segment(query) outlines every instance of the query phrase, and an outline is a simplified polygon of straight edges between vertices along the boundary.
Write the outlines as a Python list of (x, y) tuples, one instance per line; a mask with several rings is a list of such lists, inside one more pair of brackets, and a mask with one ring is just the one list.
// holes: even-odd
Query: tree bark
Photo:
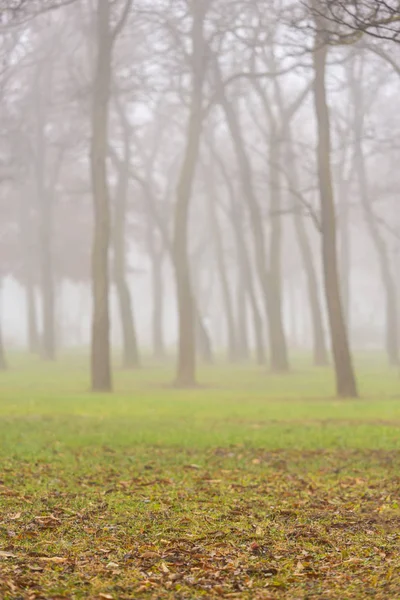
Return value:
[(191, 194), (198, 160), (202, 130), (203, 112), (204, 48), (204, 34), (203, 29), (206, 8), (202, 5), (195, 3), (192, 7), (192, 16), (193, 20), (191, 33), (192, 45), (192, 85), (189, 120), (187, 125), (186, 146), (177, 191), (177, 198), (175, 210), (173, 252), (176, 277), (179, 332), (177, 370), (175, 383), (176, 387), (193, 387), (196, 383), (196, 346), (195, 323), (195, 310), (190, 273), (188, 240), (189, 210)]
[(108, 131), (112, 54), (112, 38), (110, 26), (110, 5), (109, 0), (97, 0), (97, 60), (93, 90), (92, 115), (92, 135), (90, 155), (94, 210), (94, 236), (92, 254), (92, 282), (93, 308), (91, 354), (91, 383), (93, 391), (108, 392), (112, 390), (111, 358), (110, 353), (109, 282), (110, 212), (110, 206), (107, 173)]
[[(331, 169), (331, 161), (330, 116), (327, 102), (326, 85), (326, 69), (327, 47), (317, 32), (313, 57), (315, 75), (314, 84), (314, 97), (317, 125), (318, 142), (317, 155), (321, 211), (322, 249), (324, 281), (335, 369), (337, 395), (341, 397), (358, 397), (357, 388), (348, 339), (348, 335), (343, 313), (338, 270), (336, 220)], [(317, 30), (323, 30), (323, 24), (319, 23), (317, 18)]]

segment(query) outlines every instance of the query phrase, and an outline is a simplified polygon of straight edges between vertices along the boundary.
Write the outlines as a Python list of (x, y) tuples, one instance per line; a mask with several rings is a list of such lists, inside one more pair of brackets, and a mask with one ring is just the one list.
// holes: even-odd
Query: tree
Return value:
[(111, 232), (110, 205), (107, 171), (107, 160), (109, 144), (108, 127), (111, 90), (111, 80), (112, 60), (114, 44), (126, 21), (132, 4), (132, 0), (126, 0), (122, 13), (113, 29), (111, 23), (111, 5), (109, 0), (98, 0), (96, 12), (97, 27), (96, 34), (97, 54), (92, 96), (92, 108), (91, 121), (92, 135), (90, 155), (94, 210), (94, 234), (92, 260), (93, 311), (91, 353), (91, 379), (93, 391), (107, 392), (112, 390), (110, 339), (109, 292), (109, 252)]
[(357, 397), (358, 393), (349, 344), (348, 335), (343, 312), (338, 270), (337, 249), (336, 219), (331, 168), (331, 143), (330, 118), (326, 90), (326, 62), (328, 51), (325, 35), (321, 34), (321, 20), (316, 16), (316, 24), (315, 45), (313, 55), (313, 62), (315, 74), (314, 85), (314, 97), (318, 138), (317, 157), (320, 195), (321, 217), (322, 252), (325, 293), (327, 304), (336, 379), (336, 390), (339, 397)]
[(192, 387), (195, 383), (196, 352), (195, 335), (195, 315), (188, 254), (188, 222), (190, 201), (199, 153), (203, 121), (203, 88), (206, 65), (206, 46), (204, 38), (204, 24), (207, 11), (209, 7), (209, 0), (202, 3), (194, 2), (189, 4), (191, 16), (191, 41), (192, 49), (190, 57), (190, 73), (191, 81), (190, 104), (186, 138), (186, 146), (178, 183), (174, 222), (174, 234), (173, 251), (176, 276), (179, 327), (178, 358), (176, 379), (175, 383), (179, 387)]

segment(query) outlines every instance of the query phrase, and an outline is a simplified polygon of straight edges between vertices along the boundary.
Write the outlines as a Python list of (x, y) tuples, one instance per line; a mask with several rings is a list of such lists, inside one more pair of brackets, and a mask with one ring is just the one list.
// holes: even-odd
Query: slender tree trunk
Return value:
[(237, 339), (235, 327), (234, 313), (232, 300), (222, 242), (223, 237), (219, 225), (217, 211), (217, 201), (214, 175), (210, 166), (205, 174), (205, 179), (208, 183), (209, 188), (207, 192), (210, 223), (212, 236), (214, 244), (219, 282), (220, 283), (228, 336), (228, 357), (230, 362), (235, 362), (237, 359)]
[(92, 279), (93, 309), (91, 355), (91, 382), (93, 391), (110, 392), (112, 388), (110, 345), (109, 286), (110, 207), (107, 174), (108, 126), (110, 95), (112, 52), (112, 39), (110, 27), (110, 5), (109, 0), (97, 0), (97, 60), (93, 90), (92, 113), (91, 169), (94, 209), (94, 235), (92, 255)]
[(399, 362), (398, 314), (397, 291), (395, 282), (390, 263), (390, 259), (385, 241), (382, 235), (374, 214), (369, 191), (369, 184), (362, 141), (364, 133), (364, 116), (363, 97), (359, 81), (352, 75), (351, 82), (351, 89), (353, 97), (354, 115), (355, 157), (355, 166), (359, 187), (361, 202), (366, 223), (378, 261), (382, 283), (386, 299), (385, 305), (386, 327), (385, 344), (389, 362), (393, 366), (397, 366)]
[(158, 360), (165, 358), (166, 352), (165, 348), (163, 324), (164, 290), (163, 264), (164, 260), (164, 248), (165, 240), (161, 240), (161, 245), (154, 229), (154, 223), (148, 218), (147, 229), (147, 246), (151, 261), (152, 297), (153, 302), (152, 309), (152, 342), (154, 358)]
[[(333, 191), (330, 155), (331, 151), (330, 128), (330, 119), (326, 91), (326, 69), (327, 47), (317, 33), (313, 58), (315, 74), (314, 87), (314, 97), (317, 122), (318, 140), (317, 159), (318, 165), (321, 211), (322, 247), (324, 282), (333, 352), (336, 380), (336, 390), (339, 397), (357, 397), (358, 393), (349, 345), (347, 330), (343, 313), (339, 279), (336, 240), (336, 218)], [(317, 21), (316, 25), (319, 30), (323, 29), (323, 25)]]
[(190, 111), (186, 137), (186, 147), (177, 190), (177, 198), (175, 210), (173, 251), (177, 290), (179, 333), (177, 370), (175, 383), (177, 387), (190, 387), (196, 385), (196, 346), (195, 323), (195, 307), (190, 276), (188, 233), (190, 200), (198, 160), (202, 130), (203, 110), (202, 106), (204, 71), (204, 41), (203, 32), (205, 13), (205, 6), (195, 3), (192, 7), (193, 24), (192, 29), (192, 87)]
[[(293, 218), (296, 236), (306, 277), (307, 288), (313, 333), (313, 361), (315, 366), (325, 366), (329, 363), (327, 347), (324, 330), (322, 311), (319, 297), (317, 276), (309, 240), (303, 218), (301, 214), (295, 213)], [(286, 125), (286, 130), (287, 146), (286, 159), (287, 169), (290, 174), (291, 185), (295, 190), (299, 188), (297, 166), (293, 148), (293, 139), (290, 125)]]
[(275, 349), (271, 353), (271, 366), (274, 371), (289, 371), (289, 363), (286, 338), (284, 327), (282, 311), (283, 304), (282, 299), (282, 259), (281, 255), (283, 230), (280, 213), (281, 209), (281, 186), (279, 165), (281, 156), (281, 141), (275, 130), (275, 126), (271, 125), (271, 132), (269, 166), (269, 179), (270, 207), (273, 215), (271, 223), (270, 252), (269, 285), (270, 291), (268, 300), (270, 316), (269, 321), (271, 344)]
[(242, 270), (239, 265), (238, 272), (238, 278), (236, 286), (237, 306), (237, 358), (242, 361), (247, 361), (250, 355), (249, 348), (248, 322), (247, 299), (245, 280), (243, 276)]
[(29, 352), (33, 354), (38, 353), (40, 348), (36, 306), (35, 289), (28, 275), (25, 281), (25, 293), (27, 314), (28, 336), (28, 344)]
[[(2, 316), (0, 312), (0, 371), (3, 371), (7, 369), (7, 362), (6, 360), (4, 346), (2, 328)], [(0, 280), (0, 296), (1, 294), (2, 283)]]
[(152, 266), (153, 303), (152, 320), (153, 349), (154, 355), (157, 359), (163, 359), (166, 353), (165, 348), (163, 325), (164, 290), (163, 269), (163, 259), (161, 253), (156, 253), (153, 259)]
[[(266, 363), (266, 355), (264, 341), (264, 326), (262, 317), (258, 305), (253, 277), (251, 261), (249, 257), (243, 226), (244, 218), (243, 212), (240, 204), (236, 201), (234, 189), (229, 175), (221, 158), (212, 146), (209, 146), (219, 167), (228, 191), (231, 205), (230, 215), (234, 232), (235, 238), (240, 276), (239, 284), (249, 299), (253, 323), (255, 344), (256, 344), (256, 354), (257, 364), (264, 367)], [(239, 320), (239, 331), (244, 327), (240, 325), (240, 317)]]
[(351, 246), (349, 201), (346, 186), (343, 185), (340, 191), (340, 213), (339, 228), (340, 250), (339, 260), (340, 268), (339, 267), (341, 285), (344, 316), (348, 331), (351, 332), (351, 299), (350, 280), (351, 258)]
[(55, 298), (53, 268), (52, 233), (52, 212), (51, 201), (44, 189), (41, 205), (40, 244), (41, 280), (41, 286), (43, 317), (43, 330), (41, 347), (43, 356), (45, 360), (55, 360)]
[(119, 164), (119, 173), (115, 200), (113, 230), (114, 270), (114, 278), (117, 294), (122, 328), (123, 344), (123, 366), (128, 369), (140, 367), (140, 362), (136, 331), (133, 312), (132, 300), (127, 277), (126, 252), (126, 233), (125, 229), (126, 223), (127, 201), (129, 182), (130, 150), (129, 128), (122, 110), (118, 105), (118, 110), (123, 126), (124, 159)]
[[(275, 321), (280, 310), (277, 306), (277, 296), (271, 293), (275, 283), (268, 272), (263, 221), (260, 209), (253, 188), (250, 164), (245, 150), (236, 114), (231, 104), (227, 99), (222, 88), (220, 88), (220, 103), (223, 108), (232, 138), (240, 171), (244, 194), (247, 200), (253, 236), (257, 269), (263, 294), (265, 310), (268, 322), (270, 339), (271, 366), (273, 370), (284, 372), (288, 369), (285, 350), (286, 344), (282, 323), (277, 325)], [(219, 73), (218, 80), (221, 84), (221, 78)]]
[(26, 190), (20, 202), (20, 214), (19, 219), (21, 247), (24, 262), (23, 273), (23, 284), (25, 292), (26, 319), (27, 325), (27, 343), (29, 352), (34, 354), (39, 352), (40, 348), (38, 323), (37, 322), (37, 316), (35, 292), (34, 281), (34, 268), (32, 234), (31, 209), (28, 193)]
[(35, 85), (36, 119), (36, 169), (35, 173), (37, 202), (39, 219), (39, 251), (40, 285), (42, 306), (42, 329), (41, 350), (43, 358), (51, 361), (55, 359), (55, 299), (53, 265), (53, 199), (52, 194), (46, 182), (46, 162), (45, 117), (40, 88), (41, 77), (44, 78), (42, 85), (50, 85), (47, 71), (45, 78), (39, 69)]

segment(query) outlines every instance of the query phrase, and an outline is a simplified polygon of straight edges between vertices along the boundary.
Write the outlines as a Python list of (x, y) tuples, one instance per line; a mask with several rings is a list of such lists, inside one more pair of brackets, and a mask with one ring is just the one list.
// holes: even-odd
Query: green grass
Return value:
[(168, 386), (173, 374), (171, 368), (144, 368), (137, 373), (116, 371), (114, 395), (90, 395), (86, 361), (81, 357), (70, 357), (53, 366), (15, 356), (10, 371), (0, 375), (0, 599), (25, 598), (115, 598), (271, 598), (400, 599), (399, 567), (400, 375), (383, 367), (378, 356), (358, 360), (361, 400), (337, 400), (332, 397), (333, 379), (330, 369), (311, 369), (303, 357), (288, 377), (272, 375), (255, 367), (214, 367), (200, 370), (200, 389), (179, 392)]

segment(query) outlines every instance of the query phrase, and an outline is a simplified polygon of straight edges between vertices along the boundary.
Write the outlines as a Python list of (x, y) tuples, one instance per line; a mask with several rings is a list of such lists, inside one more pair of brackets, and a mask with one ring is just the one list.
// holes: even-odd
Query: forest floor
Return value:
[(0, 600), (35, 599), (187, 599), (204, 598), (271, 599), (400, 599), (400, 375), (380, 367), (377, 361), (359, 363), (362, 400), (333, 400), (331, 372), (311, 369), (302, 364), (290, 376), (274, 376), (253, 367), (207, 369), (200, 374), (205, 386), (193, 391), (177, 391), (167, 386), (171, 370), (143, 368), (139, 373), (117, 372), (114, 396), (89, 395), (85, 362), (72, 359), (51, 366), (15, 358), (12, 370), (0, 376)]

